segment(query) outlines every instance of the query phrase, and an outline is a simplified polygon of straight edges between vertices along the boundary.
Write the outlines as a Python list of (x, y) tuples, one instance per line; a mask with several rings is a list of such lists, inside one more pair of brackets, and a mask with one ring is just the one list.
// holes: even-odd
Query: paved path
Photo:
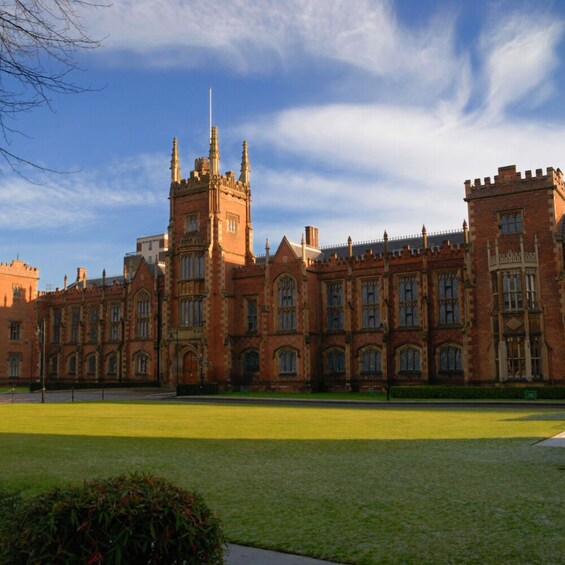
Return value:
[(555, 436), (546, 440), (541, 441), (536, 444), (537, 446), (548, 447), (565, 447), (565, 431)]
[(245, 546), (233, 544), (228, 544), (228, 548), (229, 552), (226, 559), (226, 565), (322, 565), (326, 564), (331, 565), (336, 563), (302, 556), (282, 553)]

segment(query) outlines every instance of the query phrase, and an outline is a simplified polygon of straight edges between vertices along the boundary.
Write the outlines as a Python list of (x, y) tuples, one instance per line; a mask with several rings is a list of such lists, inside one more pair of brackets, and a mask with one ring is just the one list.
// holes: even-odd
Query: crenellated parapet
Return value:
[(11, 263), (3, 262), (0, 263), (0, 274), (5, 274), (22, 276), (26, 276), (39, 277), (39, 271), (37, 267), (33, 267), (17, 259), (11, 261)]
[(468, 201), (477, 198), (483, 198), (489, 196), (507, 195), (511, 193), (528, 192), (535, 190), (544, 190), (550, 188), (554, 188), (565, 194), (565, 181), (561, 170), (549, 166), (544, 174), (543, 169), (536, 169), (534, 175), (531, 170), (525, 171), (523, 178), (521, 172), (517, 171), (515, 165), (499, 167), (497, 176), (496, 174), (492, 180), (490, 177), (485, 177), (482, 183), (480, 178), (476, 178), (473, 183), (470, 179), (465, 181), (465, 200)]

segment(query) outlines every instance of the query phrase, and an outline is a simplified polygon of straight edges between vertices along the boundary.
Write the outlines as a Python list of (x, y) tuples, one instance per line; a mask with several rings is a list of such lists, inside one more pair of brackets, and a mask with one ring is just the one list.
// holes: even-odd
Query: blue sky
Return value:
[(78, 266), (86, 267), (90, 277), (121, 273), (123, 254), (135, 250), (136, 237), (165, 231), (168, 223), (169, 160), (173, 136), (178, 136), (183, 177), (188, 174), (196, 157), (208, 153), (208, 86), (213, 86), (213, 121), (219, 128), (222, 169), (239, 171), (242, 139), (248, 139), (251, 162), (255, 251), (262, 254), (266, 236), (275, 247), (284, 234), (298, 242), (306, 224), (319, 226), (321, 245), (380, 238), (385, 228), (391, 237), (419, 233), (423, 224), (432, 232), (459, 228), (467, 214), (462, 192), (464, 180), (495, 175), (498, 167), (515, 163), (520, 170), (565, 166), (565, 105), (564, 100), (565, 2), (476, 1), (278, 0), (117, 0), (109, 7), (83, 12), (83, 21), (93, 37), (104, 37), (103, 48), (81, 55), (75, 80), (95, 90), (81, 95), (53, 97), (52, 106), (20, 116), (16, 125), (27, 136), (11, 135), (9, 149), (46, 166), (77, 173), (36, 177), (42, 184), (30, 184), (0, 165), (0, 260), (9, 261), (17, 256), (40, 269), (40, 288), (62, 286), (65, 273), (73, 280)]

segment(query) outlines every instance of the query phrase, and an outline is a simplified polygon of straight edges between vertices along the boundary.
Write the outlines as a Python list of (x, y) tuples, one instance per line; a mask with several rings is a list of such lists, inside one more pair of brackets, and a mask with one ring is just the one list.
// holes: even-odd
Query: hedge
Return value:
[(537, 392), (537, 399), (565, 399), (565, 387), (522, 386), (518, 387), (514, 386), (500, 386), (496, 387), (478, 386), (447, 386), (432, 385), (428, 386), (391, 386), (391, 396), (394, 398), (409, 398), (460, 399), (525, 399), (527, 391)]
[(206, 382), (201, 385), (199, 384), (181, 384), (177, 385), (177, 396), (211, 395), (218, 394), (219, 390), (217, 383), (210, 383)]
[[(136, 388), (143, 388), (160, 387), (160, 384), (154, 381), (131, 381), (125, 382), (107, 381), (89, 382), (81, 381), (77, 382), (69, 381), (46, 381), (45, 386), (46, 390), (69, 390), (73, 389), (77, 390), (84, 389), (97, 389)], [(42, 382), (32, 382), (29, 386), (30, 392), (41, 390), (42, 386)]]

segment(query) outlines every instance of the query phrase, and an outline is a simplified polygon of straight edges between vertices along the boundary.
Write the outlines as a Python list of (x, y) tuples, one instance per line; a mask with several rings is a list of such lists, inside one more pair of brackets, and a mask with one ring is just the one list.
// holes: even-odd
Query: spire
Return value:
[(211, 134), (210, 147), (209, 159), (210, 165), (210, 175), (220, 175), (220, 156), (218, 140), (218, 131), (216, 126), (212, 126)]
[(176, 182), (174, 183), (180, 182), (181, 178), (180, 163), (178, 155), (178, 148), (177, 139), (176, 136), (173, 140), (173, 146), (172, 150), (170, 170), (171, 170), (171, 182)]
[(241, 173), (239, 179), (239, 181), (245, 184), (249, 184), (250, 180), (250, 169), (248, 151), (248, 146), (247, 141), (243, 141), (242, 159), (241, 166)]

